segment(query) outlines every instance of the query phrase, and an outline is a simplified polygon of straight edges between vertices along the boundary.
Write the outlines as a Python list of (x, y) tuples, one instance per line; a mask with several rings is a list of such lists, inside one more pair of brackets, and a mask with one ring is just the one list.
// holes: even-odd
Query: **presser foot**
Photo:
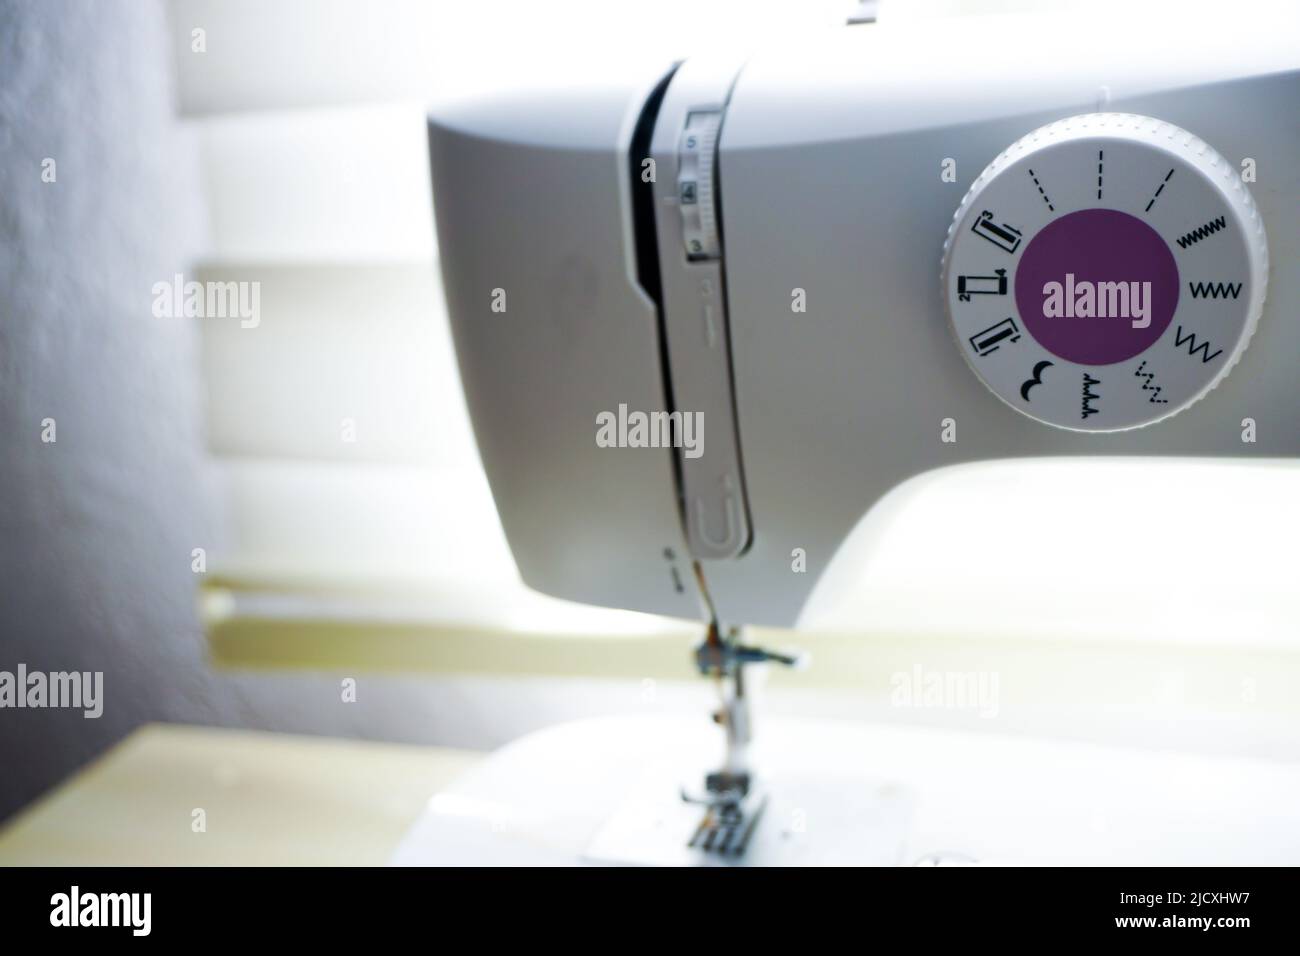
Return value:
[(687, 843), (689, 849), (725, 859), (738, 859), (743, 856), (768, 803), (768, 794), (763, 788), (753, 785), (748, 774), (736, 775), (717, 773), (709, 775), (706, 781), (706, 794), (694, 796), (684, 788), (681, 795), (684, 802), (704, 807), (703, 815)]

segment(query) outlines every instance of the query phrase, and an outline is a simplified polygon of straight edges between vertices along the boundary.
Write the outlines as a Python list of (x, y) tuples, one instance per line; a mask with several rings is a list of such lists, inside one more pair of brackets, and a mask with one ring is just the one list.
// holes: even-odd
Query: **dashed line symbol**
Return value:
[(1198, 352), (1202, 354), (1201, 360), (1204, 365), (1222, 353), (1222, 348), (1210, 354), (1210, 344), (1207, 340), (1197, 345), (1195, 333), (1189, 333), (1185, 336), (1182, 335), (1182, 328), (1180, 324), (1177, 329), (1175, 340), (1175, 346), (1183, 346), (1184, 342), (1188, 344), (1189, 355), (1195, 356)]
[(1105, 151), (1099, 150), (1098, 159), (1098, 177), (1097, 182), (1098, 184), (1097, 197), (1099, 201), (1102, 197), (1103, 168), (1104, 152)]
[(1162, 391), (1162, 387), (1153, 384), (1154, 377), (1154, 373), (1149, 373), (1144, 371), (1148, 363), (1144, 360), (1138, 367), (1135, 372), (1135, 376), (1145, 379), (1141, 387), (1143, 391), (1150, 391), (1149, 403), (1160, 404), (1168, 403), (1168, 400), (1159, 397)]
[(1148, 203), (1144, 211), (1148, 213), (1163, 190), (1165, 186), (1174, 173), (1175, 170), (1172, 167), (1157, 189), (1151, 200)]
[(1050, 210), (1054, 212), (1054, 207), (1044, 190), (1034, 172), (1032, 169), (1028, 169), (1028, 173), (1031, 177), (1040, 194)]
[(1219, 231), (1226, 228), (1226, 218), (1221, 216), (1201, 226), (1176, 240), (1180, 247), (1186, 248)]

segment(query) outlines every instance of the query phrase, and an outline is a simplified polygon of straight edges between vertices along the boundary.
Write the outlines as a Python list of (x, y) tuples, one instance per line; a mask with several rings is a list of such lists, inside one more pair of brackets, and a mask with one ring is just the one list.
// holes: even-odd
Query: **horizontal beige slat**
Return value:
[(209, 446), (218, 455), (236, 457), (297, 458), (360, 461), (477, 463), (476, 454), (457, 372), (443, 302), (433, 263), (407, 266), (267, 267), (261, 266), (201, 268), (196, 277), (206, 283), (245, 283), (250, 296), (255, 287), (261, 305), (255, 322), (234, 316), (197, 319), (201, 322)]
[(198, 133), (209, 211), (211, 243), (206, 259), (214, 264), (432, 263), (435, 252), (425, 110), (412, 106), (390, 105), (212, 116), (194, 124)]
[(407, 589), (409, 594), (448, 581), (476, 581), (485, 587), (507, 586), (518, 578), (482, 471), (468, 467), (395, 466), (364, 463), (321, 463), (269, 460), (218, 460), (216, 468), (229, 522), (230, 549), (213, 555), (212, 568), (255, 588), (258, 581), (316, 581), (346, 591), (351, 584)]
[[(1300, 718), (1300, 697), (1293, 692), (1300, 675), (1300, 653), (1297, 649), (1041, 639), (974, 639), (958, 635), (863, 635), (754, 628), (746, 636), (755, 645), (807, 651), (810, 665), (802, 669), (770, 668), (767, 677), (772, 686), (791, 690), (852, 690), (879, 704), (900, 710), (953, 709), (953, 702), (926, 704), (927, 679), (980, 674), (996, 680), (996, 705), (1004, 718), (1018, 711), (1068, 713), (1101, 722), (1132, 720), (1179, 720), (1178, 714), (1221, 715), (1245, 721), (1274, 717)], [(639, 633), (591, 632), (549, 626), (500, 628), (445, 621), (381, 621), (249, 605), (215, 585), (204, 590), (211, 659), (219, 666), (235, 669), (291, 669), (458, 674), (505, 677), (592, 677), (618, 679), (694, 680), (691, 652), (703, 634), (699, 623), (664, 621)], [(899, 695), (909, 683), (917, 694), (908, 700)]]

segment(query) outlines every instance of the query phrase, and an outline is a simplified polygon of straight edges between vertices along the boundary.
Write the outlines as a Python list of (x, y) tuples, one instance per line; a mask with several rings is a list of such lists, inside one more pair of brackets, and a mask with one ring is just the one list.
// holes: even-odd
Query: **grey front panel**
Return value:
[(695, 618), (700, 607), (683, 537), (670, 448), (597, 447), (597, 413), (666, 410), (655, 307), (636, 285), (627, 199), (629, 188), (625, 141), (649, 85), (613, 88), (603, 97), (552, 95), (431, 118), (430, 141), (440, 253), (459, 366), (480, 451), (503, 526), (524, 580), (539, 591), (576, 601)]

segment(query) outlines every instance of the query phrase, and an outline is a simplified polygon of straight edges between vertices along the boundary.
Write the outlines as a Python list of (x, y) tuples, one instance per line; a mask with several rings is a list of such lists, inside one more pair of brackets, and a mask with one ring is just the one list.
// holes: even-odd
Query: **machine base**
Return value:
[(705, 807), (683, 799), (683, 787), (698, 784), (716, 763), (723, 741), (703, 719), (618, 717), (577, 722), (541, 730), (505, 746), (436, 797), (393, 855), (395, 865), (589, 865), (612, 864), (727, 866), (748, 865), (894, 865), (902, 863), (914, 800), (910, 793), (877, 774), (865, 773), (871, 763), (857, 759), (838, 766), (823, 747), (789, 746), (784, 736), (754, 750), (760, 780), (749, 809), (756, 821), (742, 854), (709, 852), (698, 838)]
[[(1295, 807), (1300, 804), (1300, 762), (1108, 746), (1080, 741), (841, 721), (771, 718), (760, 721), (752, 756), (770, 798), (744, 860), (747, 864), (822, 863), (1125, 865), (1293, 865), (1300, 860), (1300, 828), (1295, 827)], [(530, 734), (492, 753), (433, 799), (390, 859), (396, 865), (572, 865), (615, 862), (717, 864), (718, 859), (690, 854), (685, 848), (702, 808), (681, 804), (679, 788), (717, 764), (720, 734), (697, 717), (619, 716), (567, 723)]]

